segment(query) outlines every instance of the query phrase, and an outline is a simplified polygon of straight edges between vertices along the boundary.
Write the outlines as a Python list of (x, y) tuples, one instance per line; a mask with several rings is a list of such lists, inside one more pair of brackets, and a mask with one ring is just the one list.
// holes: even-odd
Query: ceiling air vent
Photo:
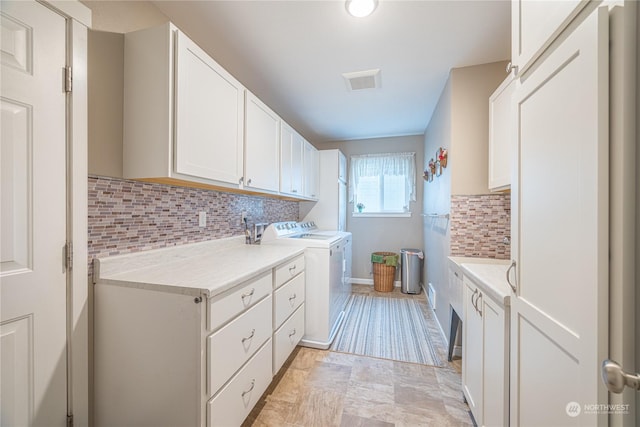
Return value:
[(348, 90), (352, 91), (368, 89), (380, 88), (380, 69), (369, 70), (356, 72), (344, 73), (342, 74), (345, 79), (347, 86)]

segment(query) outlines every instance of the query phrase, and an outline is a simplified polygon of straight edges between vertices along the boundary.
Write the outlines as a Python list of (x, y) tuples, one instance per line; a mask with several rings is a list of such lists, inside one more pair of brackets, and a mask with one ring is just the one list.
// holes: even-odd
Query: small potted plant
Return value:
[(361, 203), (357, 203), (356, 208), (357, 208), (359, 213), (363, 213), (362, 212), (365, 207), (365, 205), (364, 204), (360, 202)]

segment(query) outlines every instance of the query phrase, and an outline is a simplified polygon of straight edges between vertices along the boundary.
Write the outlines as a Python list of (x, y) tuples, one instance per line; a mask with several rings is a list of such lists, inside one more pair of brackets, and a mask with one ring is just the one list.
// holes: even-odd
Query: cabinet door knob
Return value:
[(242, 343), (243, 343), (248, 340), (252, 339), (255, 333), (255, 329), (252, 329), (251, 334), (249, 336), (242, 339)]
[(510, 278), (510, 274), (511, 270), (516, 268), (516, 262), (517, 261), (513, 260), (506, 273), (506, 278), (507, 282), (515, 294), (516, 292), (517, 294), (517, 289), (516, 284), (512, 284)]
[(474, 297), (476, 297), (478, 293), (479, 292), (477, 288), (474, 291), (474, 292), (471, 297), (471, 300), (472, 304), (476, 311), (479, 309), (477, 309), (476, 300), (474, 300)]
[(249, 393), (254, 389), (255, 385), (255, 379), (252, 379), (250, 387), (248, 390), (242, 392), (242, 397), (244, 398), (245, 395)]
[(506, 71), (507, 73), (511, 73), (513, 70), (515, 75), (516, 73), (517, 75), (518, 67), (519, 66), (512, 64), (512, 62), (509, 62), (506, 67)]
[(246, 294), (242, 294), (241, 297), (241, 298), (244, 302), (244, 299), (250, 297), (254, 295), (255, 289), (256, 288), (252, 288), (250, 292)]

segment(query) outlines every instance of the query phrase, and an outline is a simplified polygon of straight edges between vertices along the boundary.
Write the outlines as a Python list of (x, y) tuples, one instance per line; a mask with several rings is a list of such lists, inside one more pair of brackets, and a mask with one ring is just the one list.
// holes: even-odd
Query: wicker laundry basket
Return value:
[(374, 252), (371, 257), (373, 266), (374, 286), (375, 291), (382, 292), (389, 292), (393, 291), (396, 271), (396, 267), (398, 260), (398, 254), (391, 252)]

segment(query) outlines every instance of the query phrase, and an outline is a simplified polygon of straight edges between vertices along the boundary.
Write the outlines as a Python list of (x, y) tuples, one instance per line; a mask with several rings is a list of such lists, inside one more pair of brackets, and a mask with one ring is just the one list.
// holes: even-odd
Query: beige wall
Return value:
[[(488, 108), (489, 96), (507, 76), (505, 70), (506, 62), (498, 62), (450, 70), (450, 75), (424, 136), (425, 164), (433, 156), (439, 147), (447, 148), (449, 154), (447, 167), (440, 177), (435, 177), (432, 182), (424, 184), (424, 212), (443, 214), (450, 213), (451, 195), (465, 195), (488, 194)], [(444, 218), (425, 217), (423, 225), (423, 239), (425, 243), (426, 266), (423, 280), (425, 284), (431, 283), (436, 291), (436, 316), (443, 330), (448, 336), (451, 312), (450, 303), (456, 292), (450, 287), (448, 281), (448, 265), (447, 258), (450, 254), (451, 241), (450, 232), (450, 221)]]
[(168, 21), (168, 17), (151, 3), (147, 1), (139, 1), (81, 0), (81, 3), (90, 8), (92, 12), (92, 29), (95, 30), (122, 33), (129, 32), (158, 25)]
[(351, 155), (393, 152), (416, 152), (416, 166), (417, 170), (416, 189), (416, 202), (411, 202), (410, 209), (413, 215), (409, 218), (352, 218), (353, 205), (349, 203), (347, 209), (347, 231), (353, 232), (353, 255), (352, 276), (356, 279), (372, 279), (370, 256), (372, 252), (381, 251), (389, 251), (399, 253), (401, 248), (415, 248), (424, 249), (421, 230), (422, 224), (422, 205), (423, 183), (421, 171), (424, 167), (424, 156), (423, 137), (419, 135), (398, 137), (332, 142), (317, 144), (317, 149), (339, 149), (346, 155), (348, 162)]
[(88, 174), (115, 177), (122, 177), (123, 164), (123, 107), (124, 85), (124, 38), (123, 33), (158, 25), (169, 20), (153, 4), (143, 1), (83, 1), (92, 11), (92, 28), (88, 34)]
[(451, 194), (456, 195), (488, 194), (488, 173), (489, 97), (507, 76), (506, 69), (507, 61), (454, 69), (451, 71), (452, 87), (453, 122), (452, 131), (452, 150), (456, 156), (456, 167), (451, 182)]
[(123, 34), (88, 30), (88, 139), (89, 143), (88, 158), (88, 174), (116, 177), (122, 177), (123, 133), (123, 117), (124, 59), (123, 55), (124, 39)]

